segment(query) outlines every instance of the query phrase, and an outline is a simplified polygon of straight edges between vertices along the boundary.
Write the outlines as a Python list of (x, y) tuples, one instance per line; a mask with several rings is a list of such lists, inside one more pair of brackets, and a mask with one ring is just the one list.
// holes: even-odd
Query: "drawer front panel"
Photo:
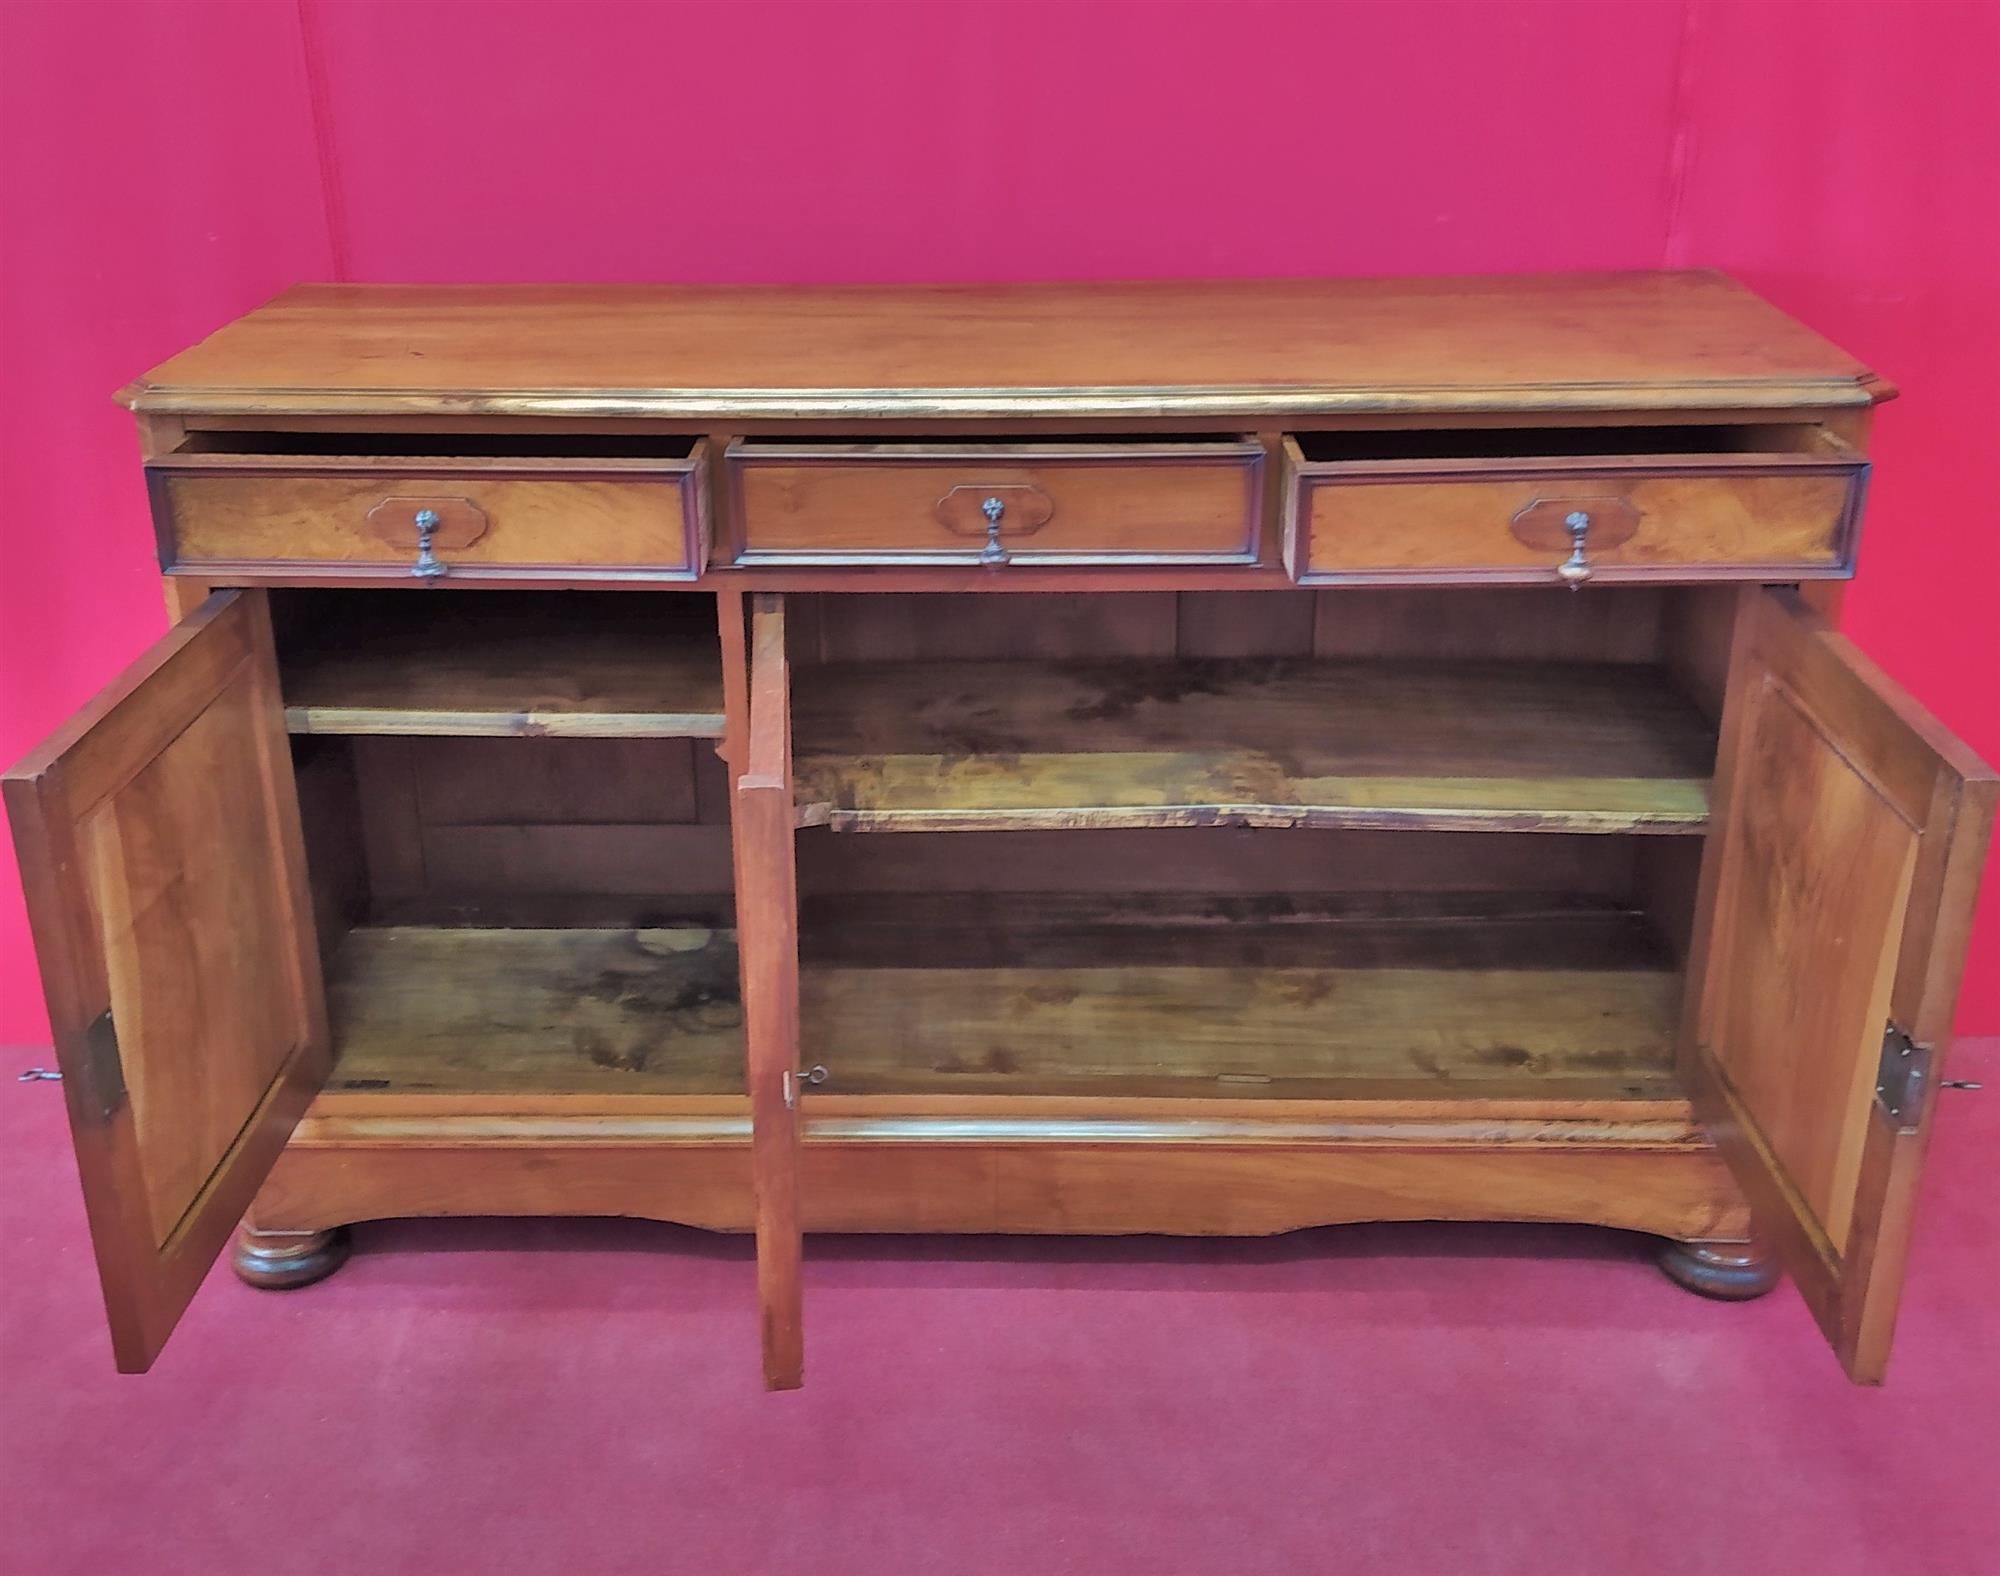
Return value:
[(1253, 442), (1085, 450), (1060, 446), (982, 451), (884, 447), (824, 450), (748, 444), (732, 447), (729, 467), (735, 494), (739, 563), (850, 564), (958, 561), (989, 564), (1252, 563), (1257, 557), (1263, 451)]
[(418, 569), (426, 534), (431, 549), (422, 578), (523, 578), (579, 572), (587, 577), (669, 579), (698, 575), (705, 553), (699, 464), (673, 468), (558, 475), (432, 469), (290, 472), (158, 467), (150, 475), (155, 513), (167, 566), (315, 568), (366, 578), (408, 576)]
[(1866, 465), (1798, 465), (1776, 460), (1767, 469), (1748, 464), (1717, 471), (1574, 466), (1502, 475), (1427, 476), (1331, 474), (1307, 464), (1296, 470), (1291, 507), (1291, 561), (1300, 580), (1473, 578), (1495, 582), (1541, 583), (1592, 579), (1834, 577), (1850, 574)]

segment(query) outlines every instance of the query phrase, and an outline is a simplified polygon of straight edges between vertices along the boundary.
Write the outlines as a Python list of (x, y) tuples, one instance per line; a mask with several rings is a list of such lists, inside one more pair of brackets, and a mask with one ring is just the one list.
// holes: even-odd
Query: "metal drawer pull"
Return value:
[(1055, 502), (1034, 483), (991, 480), (960, 482), (951, 486), (933, 507), (936, 520), (948, 533), (984, 541), (974, 561), (991, 568), (1012, 562), (1011, 548), (1046, 525), (1055, 513)]
[(1579, 498), (1544, 497), (1536, 499), (1514, 515), (1510, 528), (1515, 539), (1538, 555), (1543, 553), (1566, 554), (1555, 565), (1556, 579), (1574, 589), (1595, 577), (1604, 555), (1622, 547), (1637, 535), (1642, 514), (1627, 498), (1611, 495)]
[(1009, 555), (1000, 540), (1001, 522), (1005, 512), (1005, 501), (997, 496), (987, 496), (979, 507), (987, 523), (986, 543), (980, 554), (980, 561), (985, 564), (996, 565), (1006, 563)]
[(414, 523), (417, 533), (417, 556), (410, 572), (414, 577), (431, 579), (446, 575), (448, 566), (433, 553), (433, 538), (441, 522), (438, 512), (430, 508), (423, 508), (414, 515)]
[(445, 575), (452, 566), (438, 556), (440, 550), (463, 551), (484, 538), (491, 524), (482, 508), (465, 497), (391, 495), (376, 502), (366, 515), (366, 527), (371, 536), (399, 555), (408, 551), (413, 527), (416, 538), (416, 556), (407, 573), (414, 577), (429, 581)]
[(1570, 556), (1556, 569), (1557, 576), (1573, 589), (1577, 589), (1591, 577), (1593, 570), (1586, 553), (1586, 539), (1591, 523), (1589, 512), (1578, 510), (1570, 513), (1563, 519), (1571, 540)]

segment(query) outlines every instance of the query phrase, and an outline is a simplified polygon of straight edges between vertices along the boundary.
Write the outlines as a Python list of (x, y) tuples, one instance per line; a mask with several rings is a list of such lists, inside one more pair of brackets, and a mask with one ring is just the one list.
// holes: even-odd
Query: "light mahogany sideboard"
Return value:
[(303, 1285), (339, 1265), (351, 1221), (416, 1215), (630, 1215), (755, 1234), (766, 1382), (800, 1382), (803, 1232), (1255, 1233), (1376, 1219), (1578, 1221), (1659, 1236), (1666, 1273), (1697, 1292), (1750, 1297), (1787, 1268), (1851, 1376), (1883, 1375), (1995, 789), (1994, 776), (1835, 631), (1838, 585), (1854, 571), (1878, 378), (1726, 278), (1696, 273), (1452, 280), (845, 289), (298, 287), (131, 385), (175, 627), (6, 782), (119, 1367), (144, 1370), (240, 1221), (234, 1264), (255, 1285)]

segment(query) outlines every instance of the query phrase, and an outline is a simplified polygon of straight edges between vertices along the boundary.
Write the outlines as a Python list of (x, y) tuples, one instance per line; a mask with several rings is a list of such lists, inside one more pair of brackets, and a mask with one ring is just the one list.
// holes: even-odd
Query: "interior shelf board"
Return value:
[(870, 831), (1221, 825), (1693, 834), (1707, 826), (1715, 738), (1705, 719), (1655, 668), (1613, 664), (1187, 659), (1161, 662), (978, 662), (850, 664), (794, 671), (795, 789), (801, 824)]
[[(282, 682), (287, 728), (297, 734), (547, 735), (577, 737), (721, 737), (725, 730), (720, 647), (713, 628), (677, 617), (618, 617), (591, 621), (480, 616), (477, 611), (418, 627), (391, 621), (338, 641), (326, 630), (284, 654)], [(404, 592), (402, 598), (433, 603), (432, 597)]]
[(328, 972), (328, 1003), (337, 1058), (328, 1091), (527, 1093), (740, 1094), (744, 1087), (744, 1050), (734, 933), (695, 927), (632, 929), (506, 929), (364, 925), (345, 936)]
[(1033, 897), (942, 897), (844, 900), (809, 909), (803, 929), (802, 1056), (831, 1070), (825, 1094), (924, 1093), (1382, 1099), (1470, 1096), (1588, 1099), (1680, 1099), (1673, 1063), (1680, 976), (1646, 920), (1627, 909), (1529, 897), (1426, 898), (1383, 904), (1365, 899), (1048, 899)]
[[(1609, 1101), (1680, 1100), (1672, 1059), (1680, 978), (1641, 915), (1569, 900), (1424, 898), (1373, 915), (1349, 900), (1003, 900), (988, 916), (949, 896), (814, 908), (807, 918), (801, 976), (802, 1056), (830, 1067), (825, 1095), (1030, 1096), (1088, 1099)], [(338, 1061), (328, 1093), (722, 1095), (742, 1092), (743, 1043), (733, 935), (690, 927), (632, 930), (491, 929), (376, 926), (351, 931), (335, 957), (328, 984)]]

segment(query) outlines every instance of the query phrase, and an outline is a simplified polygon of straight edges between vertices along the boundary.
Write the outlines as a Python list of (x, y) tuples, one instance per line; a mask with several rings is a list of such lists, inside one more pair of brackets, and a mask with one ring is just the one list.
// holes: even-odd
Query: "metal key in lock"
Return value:
[(826, 1083), (829, 1077), (828, 1069), (822, 1064), (814, 1064), (811, 1068), (796, 1072), (787, 1068), (783, 1074), (783, 1101), (787, 1109), (796, 1109), (800, 1084), (816, 1086)]

